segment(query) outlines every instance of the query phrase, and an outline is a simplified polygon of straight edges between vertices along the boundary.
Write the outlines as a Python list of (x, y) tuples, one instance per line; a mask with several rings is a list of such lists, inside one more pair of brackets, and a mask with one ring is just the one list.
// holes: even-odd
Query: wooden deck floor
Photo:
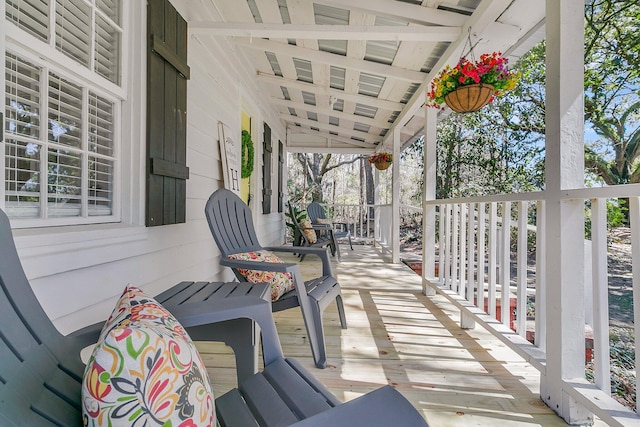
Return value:
[[(349, 329), (341, 330), (335, 306), (327, 309), (324, 316), (327, 341), (328, 365), (323, 371), (314, 367), (300, 312), (296, 309), (274, 314), (285, 356), (297, 359), (310, 370), (342, 400), (349, 400), (385, 384), (391, 384), (410, 400), (432, 426), (566, 426), (564, 422), (545, 406), (539, 397), (539, 373), (480, 326), (473, 330), (463, 330), (458, 327), (459, 312), (442, 298), (422, 296), (420, 277), (403, 264), (396, 265), (385, 262), (386, 258), (379, 249), (368, 246), (356, 246), (353, 252), (343, 245), (343, 261), (334, 265), (342, 288)], [(222, 345), (213, 343), (198, 343), (199, 348), (208, 368), (216, 396), (235, 386), (235, 372), (232, 354)], [(320, 267), (310, 256), (303, 263), (303, 275), (312, 275)]]

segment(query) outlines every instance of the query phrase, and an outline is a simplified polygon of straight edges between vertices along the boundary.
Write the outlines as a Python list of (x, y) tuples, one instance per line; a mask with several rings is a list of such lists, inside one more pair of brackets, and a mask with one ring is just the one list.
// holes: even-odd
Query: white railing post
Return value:
[(392, 262), (396, 264), (400, 262), (400, 187), (400, 170), (399, 166), (400, 160), (400, 126), (393, 127), (393, 147), (392, 178), (392, 227), (391, 236)]
[(536, 279), (535, 300), (535, 331), (534, 344), (544, 352), (546, 349), (546, 332), (547, 328), (546, 315), (546, 242), (546, 230), (545, 201), (538, 201), (536, 204)]
[[(636, 197), (629, 198), (630, 212), (631, 237), (632, 247), (632, 278), (634, 310), (634, 319), (640, 319), (640, 229), (640, 198)], [(640, 327), (634, 324), (635, 356), (635, 361), (636, 373), (640, 357)], [(636, 380), (636, 387), (635, 391), (637, 403), (640, 396), (638, 384)], [(636, 412), (640, 413), (640, 405), (636, 405)]]
[[(436, 192), (436, 139), (437, 117), (437, 110), (433, 108), (425, 108), (425, 133), (423, 147), (424, 147), (423, 204), (423, 218), (422, 222), (423, 232), (423, 268), (422, 281), (423, 293), (426, 295), (434, 295), (436, 290), (429, 286), (428, 287), (426, 278), (435, 276), (435, 235), (436, 205), (431, 204), (427, 206), (426, 201), (431, 201), (435, 200)], [(442, 259), (442, 240), (440, 240), (440, 253), (439, 258)], [(442, 233), (439, 238), (442, 239)]]
[(486, 203), (480, 202), (478, 208), (478, 233), (477, 278), (477, 299), (476, 306), (484, 311), (485, 291), (485, 284), (486, 246), (486, 238), (485, 234), (486, 230)]
[(451, 269), (450, 273), (451, 277), (451, 289), (457, 292), (459, 288), (459, 284), (458, 281), (459, 277), (458, 273), (459, 269), (459, 204), (455, 203), (452, 208), (451, 222), (452, 226), (452, 233), (451, 241), (452, 239), (451, 254)]
[(374, 168), (374, 206), (375, 204), (374, 212), (374, 232), (373, 236), (374, 248), (376, 244), (376, 240), (380, 238), (381, 234), (380, 225), (380, 217), (381, 213), (380, 202), (380, 171), (376, 168)]
[(474, 304), (474, 273), (476, 266), (474, 254), (475, 232), (475, 203), (469, 203), (468, 224), (468, 237), (467, 248), (468, 252), (467, 257), (467, 291), (466, 298), (470, 303)]
[(496, 316), (496, 284), (497, 280), (496, 275), (497, 245), (497, 203), (492, 201), (489, 205), (489, 220), (488, 259), (488, 308), (487, 313), (495, 318)]
[(446, 254), (448, 250), (447, 237), (445, 233), (445, 222), (447, 219), (447, 205), (439, 205), (439, 212), (438, 216), (439, 222), (439, 248), (438, 271), (438, 280), (440, 284), (444, 284), (444, 276), (446, 261), (445, 261), (447, 257)]
[(503, 202), (502, 223), (502, 241), (500, 242), (501, 246), (500, 274), (501, 310), (501, 322), (510, 328), (510, 279), (511, 275), (510, 268), (510, 238), (511, 216), (511, 202)]
[(526, 339), (526, 327), (527, 315), (526, 311), (527, 295), (527, 267), (528, 249), (527, 245), (528, 237), (528, 232), (527, 228), (528, 222), (528, 202), (520, 201), (518, 204), (517, 264), (518, 279), (517, 283), (516, 300), (517, 304), (516, 313), (516, 330), (519, 335)]
[(451, 216), (452, 209), (452, 205), (448, 203), (445, 207), (445, 212), (444, 219), (440, 218), (445, 221), (445, 235), (446, 247), (444, 269), (444, 283), (450, 290), (452, 287), (451, 274), (452, 266), (451, 268), (452, 245), (452, 214)]
[(467, 251), (466, 247), (467, 241), (466, 233), (467, 223), (467, 207), (465, 203), (460, 204), (459, 229), (459, 276), (458, 274), (459, 279), (458, 294), (464, 297), (466, 293), (466, 279), (467, 257)]
[[(606, 212), (606, 199), (591, 199), (591, 217), (592, 257), (591, 262), (592, 266), (593, 318), (594, 350), (595, 355), (594, 368), (594, 380), (597, 387), (609, 395), (611, 391), (610, 371), (609, 336), (608, 284), (607, 245), (606, 229), (607, 225)], [(633, 247), (637, 247), (637, 241), (634, 241)]]

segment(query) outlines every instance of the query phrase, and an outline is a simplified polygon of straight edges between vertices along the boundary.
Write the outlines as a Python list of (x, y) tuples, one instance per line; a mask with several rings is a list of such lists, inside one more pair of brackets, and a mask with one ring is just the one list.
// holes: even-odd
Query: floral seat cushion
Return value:
[[(286, 272), (274, 272), (257, 270), (241, 269), (237, 270), (248, 282), (255, 283), (269, 283), (271, 290), (271, 300), (276, 301), (284, 294), (289, 291), (294, 289), (295, 287), (291, 274)], [(228, 259), (257, 261), (277, 263), (284, 263), (281, 259), (271, 252), (266, 250), (260, 250), (229, 255)]]
[(104, 326), (99, 339), (86, 367), (82, 384), (82, 410), (84, 426), (168, 426), (181, 427), (214, 426), (214, 398), (205, 366), (193, 343), (187, 333), (173, 315), (152, 298), (133, 286), (128, 286), (124, 291), (109, 319)]

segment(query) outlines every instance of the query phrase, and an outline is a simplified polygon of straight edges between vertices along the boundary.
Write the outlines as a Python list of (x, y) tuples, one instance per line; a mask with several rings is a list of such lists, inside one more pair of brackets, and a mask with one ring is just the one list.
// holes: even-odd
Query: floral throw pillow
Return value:
[(85, 369), (82, 385), (82, 409), (84, 425), (92, 427), (96, 426), (166, 426), (181, 427), (214, 426), (214, 400), (206, 368), (191, 339), (177, 320), (160, 304), (137, 288), (128, 286), (124, 291), (109, 319), (104, 326), (97, 344)]
[(315, 243), (317, 241), (317, 237), (315, 232), (312, 228), (311, 229), (312, 225), (309, 219), (304, 219), (300, 221), (300, 224), (307, 239), (311, 244)]
[[(285, 293), (291, 290), (295, 287), (291, 274), (284, 272), (273, 272), (256, 270), (238, 269), (238, 272), (251, 283), (269, 283), (271, 290), (271, 301), (276, 301)], [(266, 250), (260, 250), (229, 255), (228, 259), (257, 261), (279, 263), (284, 263), (281, 259), (271, 252)]]

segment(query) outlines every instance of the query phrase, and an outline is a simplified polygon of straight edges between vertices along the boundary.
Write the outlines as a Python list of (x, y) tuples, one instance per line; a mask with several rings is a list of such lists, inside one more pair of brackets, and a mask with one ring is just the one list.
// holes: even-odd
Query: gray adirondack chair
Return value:
[[(330, 249), (333, 256), (337, 255), (339, 262), (341, 259), (339, 249), (337, 245), (331, 225), (325, 224), (314, 224), (310, 227), (304, 227), (297, 218), (294, 211), (293, 206), (290, 202), (287, 202), (288, 209), (290, 214), (290, 218), (296, 229), (294, 245), (310, 247), (327, 247)], [(309, 230), (312, 230), (315, 234), (317, 239), (313, 243), (304, 232)], [(300, 259), (302, 262), (306, 255), (305, 253), (299, 253)]]
[[(290, 272), (296, 288), (288, 292), (272, 303), (272, 310), (275, 312), (299, 306), (301, 309), (315, 364), (318, 368), (326, 367), (326, 353), (322, 314), (329, 304), (336, 302), (342, 329), (347, 329), (347, 326), (340, 286), (333, 273), (328, 254), (326, 249), (309, 247), (291, 246), (263, 247), (259, 242), (254, 227), (250, 208), (236, 195), (227, 189), (219, 189), (210, 196), (205, 208), (205, 212), (212, 235), (221, 253), (220, 264), (232, 268), (239, 281), (247, 281), (237, 269), (247, 269), (278, 272)], [(277, 252), (318, 255), (322, 262), (322, 276), (305, 282), (302, 277), (299, 266), (294, 263), (272, 263), (229, 259), (229, 255), (264, 249)]]
[[(25, 275), (16, 250), (9, 221), (5, 213), (0, 209), (0, 426), (58, 426), (73, 427), (83, 425), (81, 414), (80, 397), (81, 384), (84, 367), (80, 357), (81, 350), (97, 341), (103, 322), (96, 323), (64, 336), (54, 326), (42, 308)], [(263, 353), (275, 354), (274, 359), (281, 352), (269, 301), (253, 295), (248, 287), (234, 289), (234, 293), (242, 297), (231, 296), (217, 299), (212, 297), (218, 287), (206, 282), (181, 282), (158, 296), (157, 300), (169, 308), (195, 340), (223, 341), (234, 349), (237, 363), (238, 383), (256, 373), (258, 363), (253, 359), (255, 343), (251, 321), (259, 323), (263, 338)], [(274, 360), (265, 358), (265, 364)]]
[(4, 212), (0, 210), (0, 397), (0, 426), (81, 426), (80, 392), (84, 365), (80, 358), (80, 350), (97, 341), (102, 324), (93, 325), (66, 336), (61, 335), (53, 325), (37, 300), (23, 271), (14, 244), (9, 222)]
[[(316, 202), (312, 202), (307, 209), (308, 216), (312, 223), (313, 224), (319, 224), (318, 219), (327, 219), (324, 207), (320, 203)], [(335, 239), (348, 238), (349, 244), (352, 251), (353, 249), (351, 236), (348, 224), (343, 222), (333, 222), (332, 225), (334, 226), (333, 233)]]

